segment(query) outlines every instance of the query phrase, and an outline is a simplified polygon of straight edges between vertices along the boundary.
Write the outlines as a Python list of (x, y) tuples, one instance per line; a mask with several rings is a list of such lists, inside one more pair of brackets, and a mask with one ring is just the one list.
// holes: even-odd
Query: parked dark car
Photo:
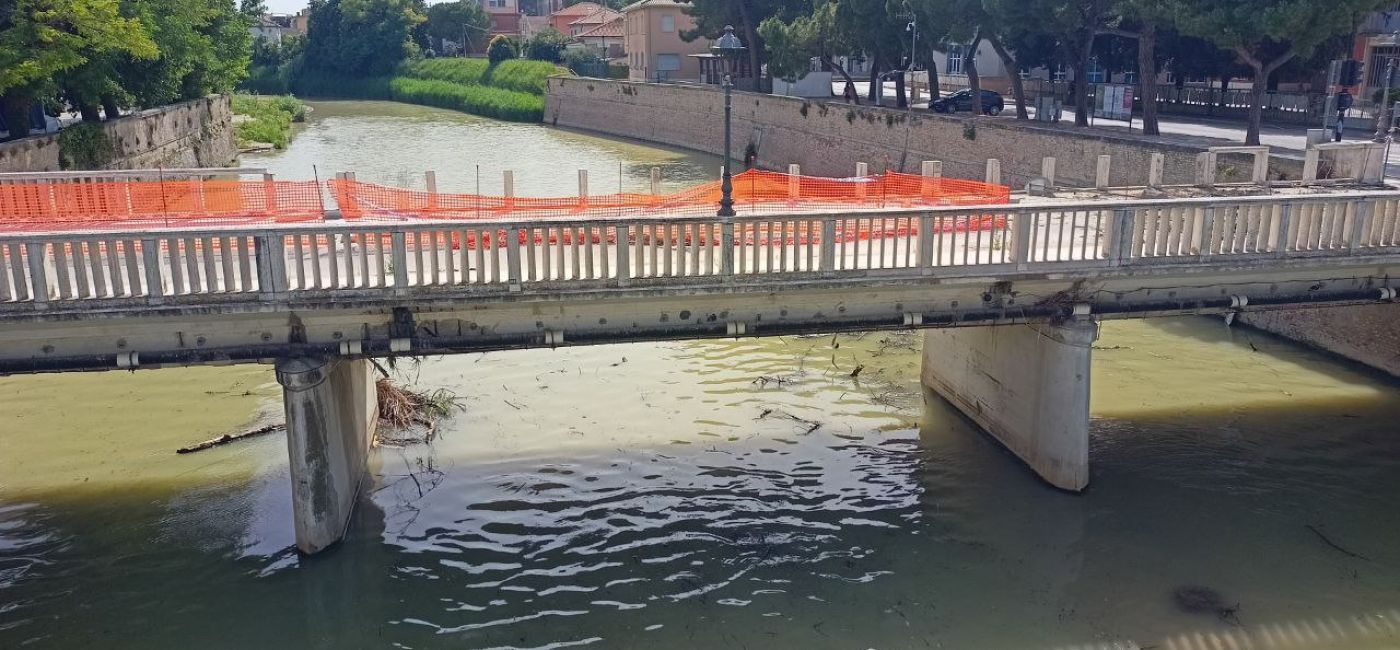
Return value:
[[(972, 112), (972, 92), (968, 89), (964, 89), (930, 103), (930, 109), (939, 113), (950, 113), (962, 111)], [(998, 93), (985, 89), (981, 91), (982, 103), (982, 109), (985, 114), (996, 115), (1003, 111), (1005, 107), (1004, 98)]]

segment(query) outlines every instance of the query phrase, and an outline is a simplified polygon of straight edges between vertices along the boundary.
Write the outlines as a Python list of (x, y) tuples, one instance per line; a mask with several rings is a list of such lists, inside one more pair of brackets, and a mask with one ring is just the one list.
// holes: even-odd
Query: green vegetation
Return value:
[(516, 59), (502, 62), (493, 66), (483, 59), (448, 58), (411, 61), (401, 66), (398, 72), (400, 76), (422, 79), (446, 81), (462, 84), (490, 86), (507, 90), (535, 94), (544, 94), (548, 77), (563, 72), (560, 67), (548, 62)]
[(456, 42), (460, 46), (465, 38), (466, 44), (475, 43), (480, 44), (489, 32), (490, 20), (488, 16), (478, 3), (470, 0), (458, 0), (454, 2), (444, 2), (427, 7), (424, 29), (432, 49), (440, 54), (445, 53), (448, 49), (444, 41)]
[(485, 29), (486, 19), (480, 7), (467, 0), (439, 4), (425, 10), (414, 0), (312, 0), (308, 37), (278, 46), (264, 43), (254, 47), (254, 65), (243, 88), (261, 94), (295, 94), (299, 96), (393, 100), (435, 106), (511, 121), (539, 121), (543, 114), (543, 96), (549, 76), (565, 71), (554, 63), (519, 59), (518, 43), (508, 38), (493, 39), (493, 50), (499, 60), (425, 57), (420, 54), (444, 49), (444, 39), (456, 41)]
[(397, 77), (391, 81), (391, 98), (395, 100), (456, 110), (510, 121), (527, 122), (537, 122), (542, 119), (544, 104), (542, 96), (485, 86), (460, 84), (445, 81)]
[(233, 114), (247, 117), (237, 125), (237, 135), (240, 147), (252, 141), (268, 143), (279, 149), (285, 148), (288, 142), (292, 123), (305, 121), (306, 107), (302, 102), (291, 96), (262, 97), (258, 96), (238, 95), (232, 99)]
[(570, 38), (551, 27), (535, 34), (525, 41), (523, 48), (525, 57), (535, 60), (551, 62), (560, 62)]
[(27, 135), (28, 119), (24, 119), (33, 104), (40, 103), (51, 109), (77, 110), (88, 123), (116, 117), (122, 109), (152, 107), (230, 89), (247, 74), (250, 51), (250, 16), (240, 11), (233, 0), (0, 0), (0, 109), (15, 138)]
[(300, 96), (392, 100), (451, 109), (511, 121), (540, 121), (543, 114), (543, 96), (548, 76), (565, 71), (561, 67), (547, 62), (513, 59), (493, 66), (483, 59), (456, 58), (411, 59), (399, 65), (392, 75), (370, 76), (354, 76), (307, 68), (292, 60), (276, 68), (256, 68), (244, 86), (257, 93), (281, 94), (294, 93)]
[(111, 162), (115, 154), (114, 147), (101, 124), (93, 123), (83, 123), (60, 131), (59, 138), (59, 160), (61, 168), (68, 170), (77, 169), (82, 170), (101, 169)]
[(487, 49), (487, 57), (490, 63), (494, 64), (498, 64), (505, 61), (518, 58), (520, 54), (520, 46), (516, 39), (503, 35), (497, 35), (491, 39)]

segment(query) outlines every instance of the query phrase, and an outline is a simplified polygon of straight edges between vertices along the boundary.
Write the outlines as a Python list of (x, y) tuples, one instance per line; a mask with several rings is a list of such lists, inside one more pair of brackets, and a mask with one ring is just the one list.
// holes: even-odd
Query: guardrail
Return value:
[(509, 220), (373, 224), (346, 222), (224, 229), (87, 232), (36, 236), (0, 235), (0, 313), (40, 309), (314, 299), (356, 294), (391, 298), (446, 288), (482, 294), (637, 286), (679, 286), (824, 278), (981, 276), (1003, 272), (1204, 264), (1220, 261), (1400, 253), (1400, 193), (1373, 193), (978, 206), (860, 213), (529, 221)]

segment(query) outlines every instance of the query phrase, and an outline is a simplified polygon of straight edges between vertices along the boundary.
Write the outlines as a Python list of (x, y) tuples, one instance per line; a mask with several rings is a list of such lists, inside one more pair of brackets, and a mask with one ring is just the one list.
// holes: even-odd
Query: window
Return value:
[(503, 8), (507, 6), (506, 4), (507, 0), (488, 0), (488, 6), (494, 8)]
[(680, 55), (676, 54), (657, 54), (657, 71), (672, 72), (680, 70)]
[(1090, 62), (1087, 73), (1087, 79), (1090, 84), (1106, 83), (1107, 75), (1106, 69), (1101, 66), (1095, 56)]
[(958, 45), (953, 45), (949, 47), (947, 54), (946, 73), (951, 74), (962, 74), (965, 72), (964, 67), (964, 46)]
[(668, 33), (675, 31), (675, 25), (674, 16), (670, 15), (663, 15), (661, 18), (661, 31)]

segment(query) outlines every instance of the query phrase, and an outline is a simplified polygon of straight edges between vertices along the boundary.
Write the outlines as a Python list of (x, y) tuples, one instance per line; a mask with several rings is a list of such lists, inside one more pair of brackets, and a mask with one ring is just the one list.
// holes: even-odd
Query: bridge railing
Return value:
[(0, 311), (129, 304), (193, 304), (258, 300), (291, 301), (357, 294), (394, 296), (442, 289), (489, 293), (529, 290), (759, 282), (772, 279), (981, 276), (992, 273), (1297, 257), (1400, 253), (1400, 193), (1373, 192), (1289, 196), (977, 206), (882, 212), (719, 217), (443, 222), (377, 224), (352, 222), (208, 229), (58, 233), (41, 236), (0, 235)]

